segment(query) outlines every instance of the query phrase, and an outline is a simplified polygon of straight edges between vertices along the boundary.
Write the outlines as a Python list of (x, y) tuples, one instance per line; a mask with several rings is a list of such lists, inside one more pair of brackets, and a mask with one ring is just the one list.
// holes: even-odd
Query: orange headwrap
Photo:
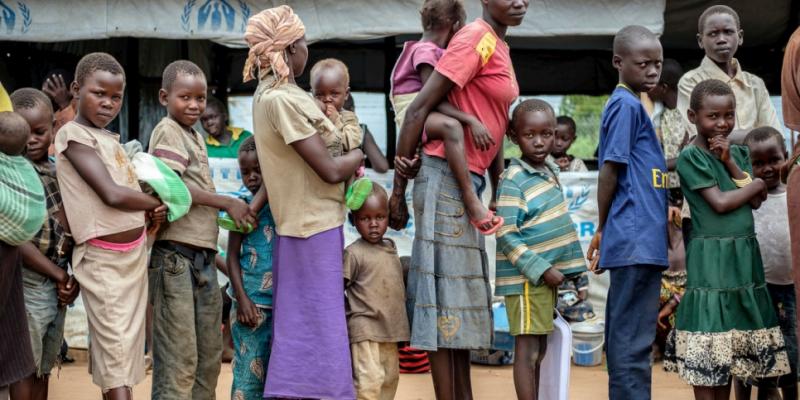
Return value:
[(292, 8), (286, 5), (265, 10), (249, 18), (244, 38), (250, 48), (243, 72), (243, 81), (247, 82), (257, 75), (260, 80), (272, 71), (279, 82), (286, 81), (292, 72), (284, 57), (284, 50), (290, 45), (305, 35), (305, 28), (299, 17), (293, 12)]

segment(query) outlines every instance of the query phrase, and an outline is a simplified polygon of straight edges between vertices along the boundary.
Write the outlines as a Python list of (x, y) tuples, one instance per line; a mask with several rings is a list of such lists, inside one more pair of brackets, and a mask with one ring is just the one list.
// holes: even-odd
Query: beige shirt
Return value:
[(56, 162), (56, 173), (68, 222), (76, 244), (81, 244), (91, 239), (132, 230), (145, 225), (144, 211), (126, 211), (111, 207), (105, 204), (98, 195), (81, 176), (63, 153), (72, 141), (93, 148), (104, 165), (115, 184), (138, 191), (142, 191), (133, 167), (119, 142), (119, 135), (100, 129), (86, 126), (70, 121), (60, 128), (55, 140)]
[(377, 342), (399, 342), (409, 340), (409, 324), (405, 306), (405, 292), (402, 266), (394, 242), (385, 238), (383, 244), (373, 245), (363, 239), (359, 239), (344, 250), (344, 276), (346, 283), (348, 332), (351, 344), (367, 340)]
[[(215, 188), (210, 173), (205, 142), (202, 136), (194, 130), (188, 132), (175, 121), (168, 117), (164, 117), (154, 128), (150, 139), (149, 152), (160, 159), (178, 174), (186, 184), (192, 184), (200, 189), (208, 192), (215, 193)], [(157, 240), (168, 240), (203, 248), (215, 250), (217, 246), (218, 227), (216, 221), (218, 214), (218, 209), (207, 206), (192, 204), (188, 214), (181, 218), (169, 224), (159, 232)]]
[(253, 117), (254, 135), (263, 179), (270, 197), (270, 205), (276, 224), (277, 233), (282, 236), (305, 238), (342, 225), (345, 217), (344, 200), (344, 183), (332, 184), (324, 182), (290, 145), (319, 133), (326, 146), (341, 139), (334, 125), (319, 109), (310, 95), (294, 84), (286, 83), (271, 88), (271, 81), (264, 79), (255, 91), (253, 106)]
[(699, 82), (710, 79), (717, 79), (729, 84), (736, 98), (736, 124), (734, 129), (750, 129), (765, 126), (770, 126), (782, 133), (782, 128), (770, 99), (769, 94), (762, 79), (755, 75), (743, 71), (737, 60), (733, 59), (737, 71), (734, 77), (730, 77), (708, 57), (704, 57), (699, 67), (684, 74), (678, 84), (678, 102), (677, 107), (685, 121), (691, 137), (696, 136), (696, 127), (688, 121), (687, 112), (689, 108), (691, 93), (694, 88)]
[(363, 132), (358, 119), (355, 113), (347, 110), (343, 110), (339, 113), (339, 117), (335, 123), (336, 128), (341, 132), (342, 140), (342, 144), (344, 152), (348, 152), (360, 146), (363, 140)]

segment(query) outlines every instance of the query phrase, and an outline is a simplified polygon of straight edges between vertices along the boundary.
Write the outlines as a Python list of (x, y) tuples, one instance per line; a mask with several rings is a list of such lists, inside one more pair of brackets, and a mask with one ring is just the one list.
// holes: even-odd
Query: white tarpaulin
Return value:
[[(127, 37), (178, 39), (208, 39), (230, 46), (244, 46), (243, 35), (247, 18), (262, 10), (282, 4), (290, 4), (305, 22), (309, 41), (332, 39), (355, 40), (374, 39), (393, 35), (421, 33), (419, 11), (422, 0), (311, 0), (285, 1), (255, 0), (168, 0), (162, 1), (140, 0), (0, 0), (0, 40), (47, 42)], [(600, 35), (612, 35), (623, 26), (633, 24), (643, 25), (658, 33), (663, 32), (663, 16), (666, 0), (532, 0), (522, 26), (509, 30), (510, 36), (525, 37)], [(479, 0), (466, 0), (469, 20), (481, 15), (481, 6)]]

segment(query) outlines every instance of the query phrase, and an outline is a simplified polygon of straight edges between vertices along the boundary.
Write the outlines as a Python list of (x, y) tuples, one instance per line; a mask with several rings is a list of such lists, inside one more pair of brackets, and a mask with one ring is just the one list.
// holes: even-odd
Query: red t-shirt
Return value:
[[(473, 143), (470, 130), (466, 126), (465, 147), (469, 170), (480, 175), (491, 165), (497, 153), (501, 149), (509, 118), (509, 108), (519, 94), (519, 90), (512, 64), (508, 45), (496, 35), (492, 28), (480, 18), (462, 28), (451, 40), (444, 54), (434, 69), (455, 83), (456, 87), (448, 95), (449, 102), (462, 111), (476, 116), (485, 126), (496, 142), (487, 152), (476, 149)], [(444, 144), (440, 141), (430, 141), (424, 145), (424, 151), (427, 155), (445, 158)]]

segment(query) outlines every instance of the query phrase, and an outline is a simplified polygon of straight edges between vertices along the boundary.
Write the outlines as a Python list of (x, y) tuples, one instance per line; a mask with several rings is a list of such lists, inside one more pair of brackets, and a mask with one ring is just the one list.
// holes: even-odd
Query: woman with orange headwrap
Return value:
[(337, 136), (336, 130), (307, 93), (296, 85), (295, 78), (303, 72), (308, 56), (303, 23), (289, 6), (281, 6), (263, 11), (249, 19), (245, 36), (250, 49), (244, 70), (244, 80), (259, 79), (253, 102), (254, 134), (262, 173), (277, 229), (273, 269), (273, 339), (265, 387), (264, 397), (351, 399), (355, 398), (344, 306), (342, 265), (344, 209), (344, 181), (354, 174), (364, 156), (360, 149), (356, 149), (340, 157), (331, 157), (325, 146)]

